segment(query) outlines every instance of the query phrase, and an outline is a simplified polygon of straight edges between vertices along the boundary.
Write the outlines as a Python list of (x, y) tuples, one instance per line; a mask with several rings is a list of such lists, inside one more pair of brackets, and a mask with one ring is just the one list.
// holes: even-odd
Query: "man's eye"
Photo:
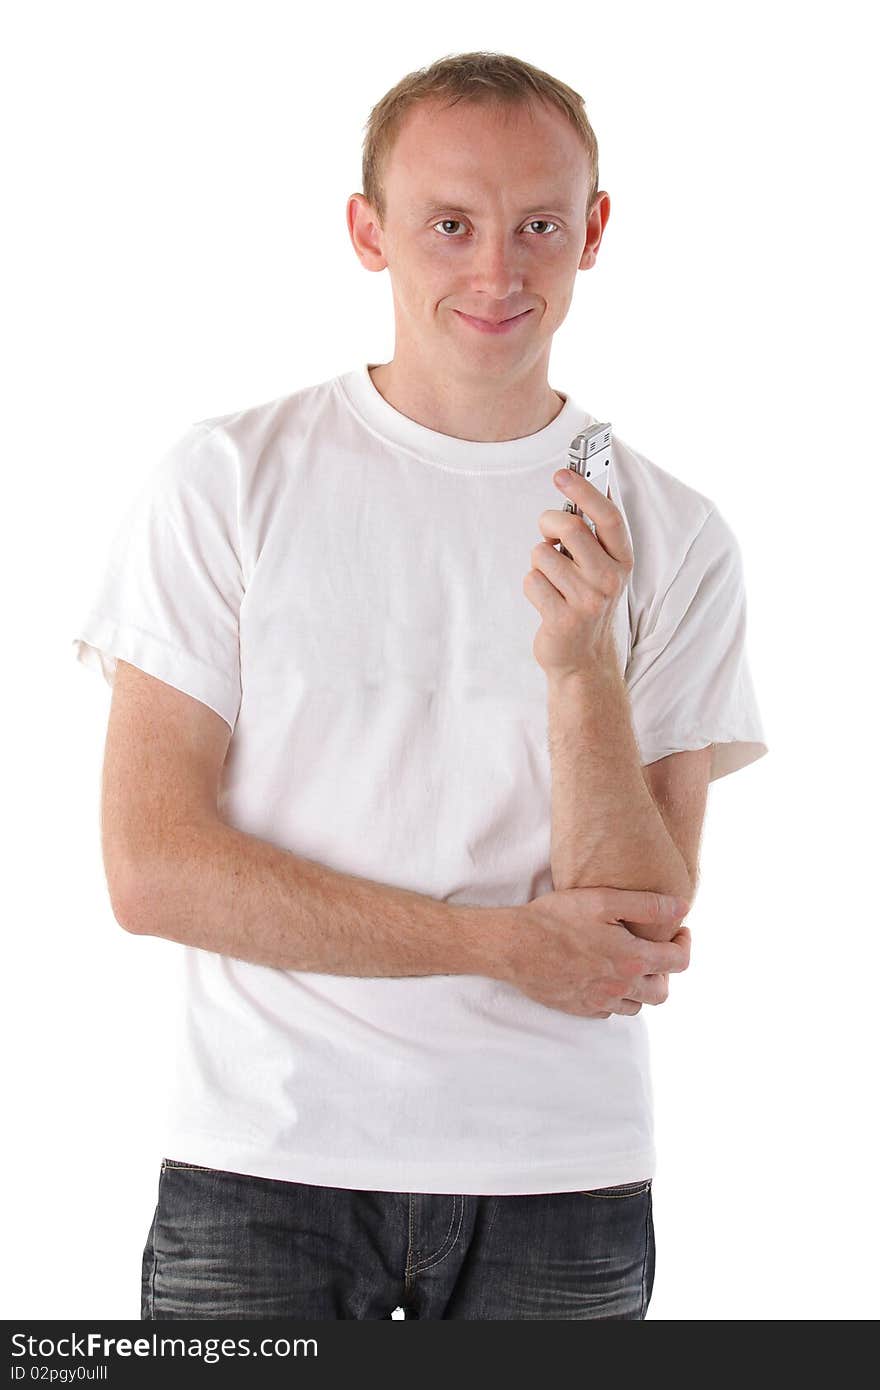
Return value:
[[(557, 225), (547, 220), (535, 219), (525, 225), (532, 227), (538, 226), (538, 227), (558, 229)], [(463, 223), (456, 219), (443, 219), (433, 225), (433, 227), (438, 228), (453, 226), (462, 227)], [(454, 234), (447, 236), (445, 232), (441, 234), (448, 239), (459, 239)], [(537, 235), (543, 236), (547, 235), (547, 232), (542, 232)]]

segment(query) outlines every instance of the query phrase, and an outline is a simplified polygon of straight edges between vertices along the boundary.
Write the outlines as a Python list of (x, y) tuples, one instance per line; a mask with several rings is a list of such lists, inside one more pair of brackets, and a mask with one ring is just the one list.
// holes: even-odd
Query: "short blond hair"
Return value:
[(448, 106), (461, 99), (481, 104), (498, 103), (512, 107), (537, 99), (553, 105), (567, 117), (582, 139), (589, 158), (592, 175), (586, 212), (592, 207), (598, 188), (598, 143), (587, 116), (583, 97), (562, 81), (522, 60), (507, 54), (478, 51), (444, 56), (430, 65), (407, 74), (372, 107), (365, 128), (362, 163), (363, 194), (376, 212), (380, 225), (384, 223), (386, 209), (383, 171), (406, 112), (419, 101), (440, 98)]

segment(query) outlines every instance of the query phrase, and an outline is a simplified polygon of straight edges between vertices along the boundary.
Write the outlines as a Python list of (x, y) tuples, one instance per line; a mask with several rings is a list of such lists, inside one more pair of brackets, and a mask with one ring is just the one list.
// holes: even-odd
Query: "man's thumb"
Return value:
[(688, 900), (678, 897), (668, 895), (664, 897), (664, 906), (667, 910), (670, 916), (677, 919), (686, 916), (690, 909), (691, 904)]

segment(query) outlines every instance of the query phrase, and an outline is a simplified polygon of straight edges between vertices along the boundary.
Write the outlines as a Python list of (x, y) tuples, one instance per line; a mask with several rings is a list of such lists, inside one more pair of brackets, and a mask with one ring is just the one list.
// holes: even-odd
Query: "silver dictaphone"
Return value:
[[(591, 424), (573, 438), (568, 451), (568, 467), (577, 472), (600, 490), (605, 497), (609, 495), (608, 481), (610, 472), (612, 431), (611, 424), (606, 422)], [(574, 513), (583, 518), (595, 535), (596, 527), (593, 521), (570, 500), (566, 498), (563, 509), (567, 513)], [(560, 541), (559, 552), (569, 558), (573, 558), (565, 546)]]

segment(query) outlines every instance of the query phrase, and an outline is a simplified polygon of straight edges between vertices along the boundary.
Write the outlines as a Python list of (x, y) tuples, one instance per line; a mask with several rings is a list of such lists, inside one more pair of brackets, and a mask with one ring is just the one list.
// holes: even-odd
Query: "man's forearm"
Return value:
[(693, 898), (688, 867), (668, 832), (645, 781), (630, 715), (629, 699), (624, 680), (616, 669), (599, 665), (593, 670), (561, 677), (548, 676), (548, 728), (552, 774), (551, 869), (555, 889), (604, 886), (638, 890), (646, 889)]
[(286, 969), (364, 977), (392, 977), (443, 974), (484, 974), (491, 977), (503, 960), (516, 909), (452, 905), (418, 893), (338, 872), (213, 819), (195, 825), (179, 826), (165, 835), (158, 863), (137, 860), (115, 910), (122, 925), (135, 934), (153, 935), (254, 963)]

